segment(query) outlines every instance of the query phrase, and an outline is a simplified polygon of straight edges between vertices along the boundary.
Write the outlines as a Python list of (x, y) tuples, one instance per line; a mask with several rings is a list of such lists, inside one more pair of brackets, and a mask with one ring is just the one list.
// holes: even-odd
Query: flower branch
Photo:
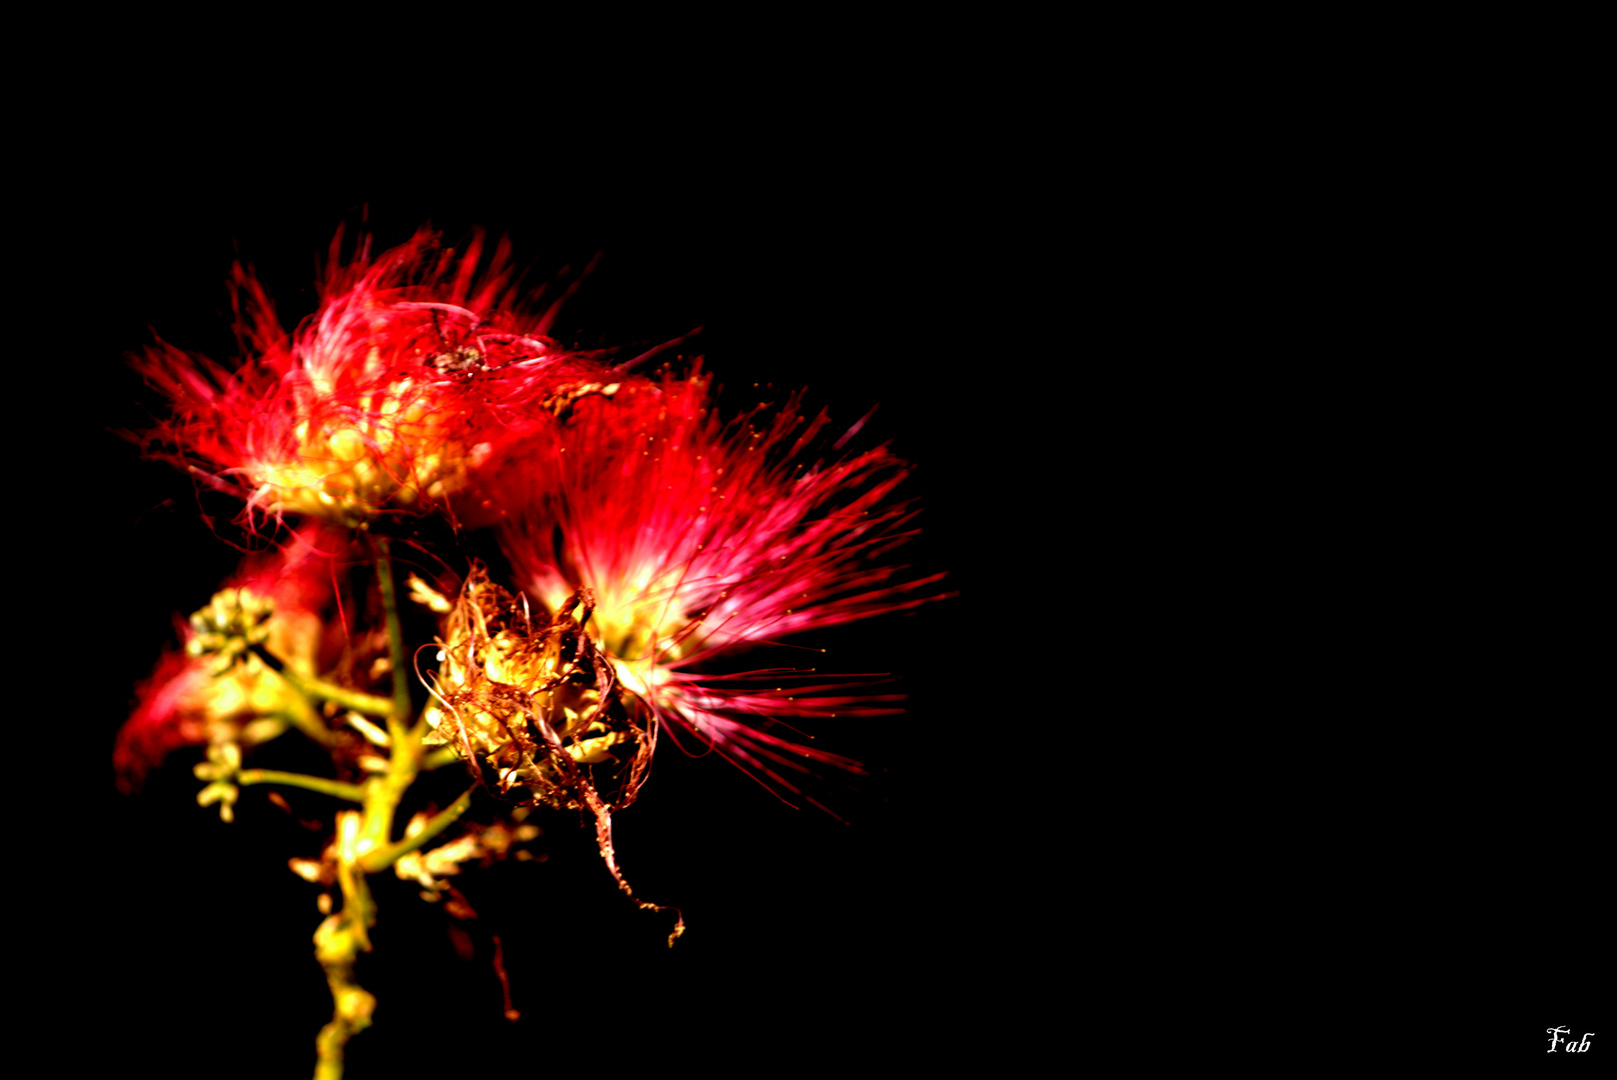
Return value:
[(362, 802), (366, 790), (359, 785), (308, 775), (267, 769), (246, 769), (236, 774), (235, 782), (243, 786), (258, 784), (274, 784), (301, 788), (355, 803)]
[[(389, 715), (393, 708), (393, 699), (349, 689), (316, 677), (301, 674), (283, 665), (276, 670), (299, 691), (309, 697), (332, 702), (343, 708), (362, 714), (381, 718)], [(269, 658), (263, 649), (254, 649), (257, 654)]]
[[(334, 253), (318, 284), (318, 308), (288, 331), (250, 271), (235, 267), (231, 298), (244, 355), (228, 365), (157, 343), (135, 365), (171, 405), (169, 417), (136, 438), (150, 456), (175, 463), (212, 489), (239, 496), (253, 551), (186, 625), (145, 684), (114, 751), (120, 785), (130, 791), (175, 748), (206, 745), (198, 801), (230, 821), (242, 785), (296, 786), (357, 805), (336, 814), (336, 834), (318, 858), (292, 860), (295, 873), (324, 887), (314, 948), (332, 996), (332, 1017), (317, 1035), (317, 1080), (339, 1080), (348, 1041), (371, 1024), (377, 998), (357, 982), (355, 965), (378, 918), (366, 875), (392, 868), (423, 885), (422, 899), (451, 907), (438, 876), (493, 859), (541, 833), (526, 817), (537, 807), (583, 813), (612, 879), (641, 909), (675, 912), (670, 945), (684, 927), (679, 911), (638, 897), (617, 861), (612, 817), (634, 804), (662, 734), (705, 745), (782, 797), (818, 805), (810, 786), (832, 771), (865, 776), (860, 764), (788, 735), (799, 719), (893, 713), (894, 696), (870, 693), (871, 679), (730, 662), (739, 653), (929, 601), (937, 575), (911, 578), (878, 560), (913, 533), (913, 509), (892, 497), (911, 469), (883, 448), (842, 453), (865, 419), (837, 437), (826, 414), (801, 415), (799, 397), (724, 421), (700, 359), (641, 376), (634, 361), (613, 366), (605, 353), (569, 351), (547, 336), (558, 309), (521, 304), (504, 243), (485, 262), (481, 236), (454, 252), (425, 230), (397, 249), (373, 254), (367, 239), (347, 264)], [(407, 642), (387, 529), (398, 526), (443, 572), (436, 582), (409, 575), (410, 597), (439, 618), (435, 641)], [(240, 765), (243, 756), (291, 725), (328, 752), (336, 776), (365, 776), (363, 783)], [(395, 819), (421, 774), (460, 762), (479, 778), (440, 812), (417, 815), (395, 841)], [(479, 785), (501, 796), (492, 820), (416, 856), (465, 814)], [(475, 532), (497, 544), (511, 572), (499, 581), (459, 543)], [(403, 519), (437, 517), (448, 529), (416, 528)], [(431, 700), (415, 713), (417, 671)], [(382, 667), (391, 675), (387, 695), (373, 693)]]
[(478, 785), (473, 784), (451, 804), (428, 820), (417, 833), (397, 842), (369, 851), (359, 858), (357, 865), (367, 873), (375, 873), (390, 867), (398, 858), (420, 848), (435, 838), (458, 819), (468, 809), (472, 796)]

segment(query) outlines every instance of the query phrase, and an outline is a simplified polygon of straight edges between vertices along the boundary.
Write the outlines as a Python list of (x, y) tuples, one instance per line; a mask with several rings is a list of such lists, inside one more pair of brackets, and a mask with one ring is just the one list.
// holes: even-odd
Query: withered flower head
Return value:
[[(457, 601), (443, 619), (439, 667), (426, 717), (433, 730), (428, 744), (453, 746), (480, 768), (485, 784), (501, 796), (568, 809), (587, 809), (597, 800), (616, 808), (632, 803), (652, 753), (655, 737), (622, 707), (614, 666), (582, 629), (594, 603), (587, 593), (576, 594), (552, 615), (539, 612), (489, 580), (485, 568), (474, 564)], [(601, 798), (597, 775), (610, 773), (612, 797)]]
[[(587, 810), (595, 817), (598, 848), (620, 889), (646, 910), (671, 910), (636, 897), (617, 864), (612, 839), (611, 812), (634, 801), (655, 747), (655, 721), (643, 722), (621, 700), (614, 666), (584, 631), (594, 602), (587, 591), (577, 593), (547, 616), (490, 581), (483, 566), (474, 563), (457, 601), (443, 617), (437, 672), (426, 717), (433, 730), (426, 743), (455, 746), (486, 787), (503, 797), (560, 808)], [(670, 945), (683, 931), (683, 919), (677, 915)], [(417, 584), (418, 599), (429, 592)]]

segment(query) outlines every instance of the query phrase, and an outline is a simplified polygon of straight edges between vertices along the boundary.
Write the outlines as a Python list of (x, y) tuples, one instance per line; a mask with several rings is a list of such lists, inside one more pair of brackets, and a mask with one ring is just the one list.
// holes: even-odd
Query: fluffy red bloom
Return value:
[(856, 763), (776, 735), (770, 729), (778, 718), (896, 712), (897, 695), (861, 696), (847, 685), (780, 668), (715, 676), (723, 658), (737, 650), (923, 603), (914, 593), (942, 576), (896, 581), (900, 569), (876, 561), (909, 536), (910, 509), (889, 499), (910, 468), (883, 447), (828, 463), (805, 456), (829, 422), (825, 414), (808, 421), (794, 398), (772, 416), (762, 408), (725, 425), (711, 407), (706, 379), (699, 375), (687, 381), (627, 381), (613, 394), (580, 399), (567, 423), (538, 433), (530, 447), (540, 461), (518, 510), (501, 525), (501, 542), (522, 587), (552, 611), (560, 610), (578, 588), (593, 592), (592, 631), (616, 665), (619, 681), (657, 717), (694, 733), (722, 754), (791, 793), (800, 791), (780, 770), (808, 772), (812, 761), (857, 769)]
[(210, 676), (205, 661), (188, 657), (183, 651), (164, 651), (151, 676), (137, 686), (135, 710), (119, 731), (114, 752), (114, 762), (120, 788), (128, 792), (139, 786), (147, 774), (175, 750), (185, 746), (202, 744), (208, 741), (207, 711), (203, 705)]
[(260, 284), (239, 264), (233, 271), (232, 300), (243, 358), (230, 367), (160, 342), (135, 360), (137, 369), (173, 402), (173, 417), (142, 438), (149, 450), (247, 501), (247, 511), (303, 513), (352, 526), (387, 510), (403, 510), (441, 502), (461, 486), (466, 470), (491, 456), (516, 415), (531, 423), (557, 395), (602, 371), (588, 357), (563, 351), (545, 336), (556, 311), (526, 312), (515, 302), (508, 243), (499, 244), (486, 271), (477, 274), (483, 239), (476, 235), (462, 252), (439, 248), (436, 235), (423, 231), (401, 246), (372, 258), (368, 238), (348, 266), (337, 261), (340, 231), (319, 289), (319, 309), (288, 335)]
[[(121, 788), (131, 791), (170, 753), (184, 746), (205, 744), (219, 734), (238, 735), (237, 724), (256, 716), (274, 715), (283, 709), (284, 685), (251, 654), (220, 673), (217, 658), (183, 649), (164, 652), (151, 675), (136, 688), (136, 708), (119, 732), (113, 757)], [(251, 555), (215, 598), (215, 603), (256, 605), (265, 612), (262, 622), (265, 646), (284, 663), (305, 674), (316, 675), (340, 638), (327, 617), (337, 597), (334, 581), (346, 541), (327, 529), (306, 529), (276, 551)], [(195, 619), (180, 630), (186, 646), (200, 634)]]

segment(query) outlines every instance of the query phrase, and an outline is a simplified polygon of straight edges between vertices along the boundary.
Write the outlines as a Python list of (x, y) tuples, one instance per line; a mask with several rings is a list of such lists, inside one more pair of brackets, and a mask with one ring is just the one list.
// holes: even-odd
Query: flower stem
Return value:
[(394, 707), (392, 699), (356, 691), (313, 677), (303, 675), (288, 667), (283, 667), (279, 673), (297, 689), (309, 697), (332, 701), (342, 707), (363, 714), (379, 717), (387, 717)]
[(440, 834), (463, 814), (470, 804), (471, 798), (477, 787), (475, 783), (459, 796), (454, 802), (427, 821), (421, 831), (412, 836), (381, 848), (373, 849), (359, 859), (357, 865), (368, 874), (388, 868), (400, 857), (418, 849)]
[[(341, 1080), (347, 1041), (370, 1024), (376, 998), (354, 981), (354, 962), (358, 953), (371, 951), (368, 929), (376, 923), (375, 907), (364, 875), (382, 870), (436, 837), (468, 808), (475, 785), (429, 821), (419, 833), (392, 843), (393, 821), (401, 799), (425, 765), (422, 738), (428, 729), (424, 719), (412, 725), (409, 671), (387, 538), (374, 537), (377, 580), (384, 610), (393, 682), (391, 699), (357, 694), (314, 681), (303, 685), (287, 680), (303, 694), (323, 697), (355, 711), (386, 717), (389, 758), (385, 774), (372, 776), (361, 786), (321, 780), (321, 790), (359, 801), (363, 809), (338, 814), (337, 876), (343, 897), (343, 910), (328, 917), (315, 934), (316, 955), (325, 970), (334, 1005), (333, 1016), (317, 1036), (316, 1080)], [(293, 775), (256, 770), (261, 783)]]
[(421, 767), (422, 771), (431, 771), (463, 760), (458, 750), (451, 746), (446, 746), (427, 754), (422, 760)]
[(302, 788), (352, 802), (362, 802), (365, 792), (362, 786), (329, 779), (282, 771), (262, 769), (248, 769), (236, 774), (235, 782), (243, 786), (262, 783), (278, 784)]
[(421, 725), (410, 727), (411, 704), (407, 661), (387, 538), (375, 537), (376, 574), (383, 603), (393, 681), (393, 696), (387, 718), (390, 752), (387, 771), (383, 776), (371, 778), (365, 785), (363, 835), (366, 848), (373, 849), (387, 847), (390, 841), (394, 815), (399, 802), (419, 773), (422, 755)]
[(374, 905), (363, 873), (357, 872), (361, 814), (346, 810), (337, 816), (337, 876), (343, 899), (342, 910), (327, 917), (314, 934), (316, 956), (326, 974), (334, 1005), (332, 1020), (323, 1027), (316, 1039), (317, 1057), (315, 1080), (341, 1080), (346, 1044), (352, 1036), (370, 1025), (376, 1002), (375, 997), (358, 985), (354, 977), (354, 966), (358, 953), (371, 951), (367, 928), (375, 923)]
[(284, 708), (278, 714), (316, 744), (329, 748), (336, 745), (338, 736), (327, 727), (302, 686), (293, 678), (288, 677), (288, 672), (277, 668), (276, 670), (289, 692), (283, 696)]
[(402, 625), (399, 618), (397, 598), (387, 538), (377, 536), (375, 540), (377, 577), (385, 614), (393, 683), (392, 707), (388, 715), (390, 733), (396, 745), (405, 737), (406, 727), (411, 711), (410, 690)]

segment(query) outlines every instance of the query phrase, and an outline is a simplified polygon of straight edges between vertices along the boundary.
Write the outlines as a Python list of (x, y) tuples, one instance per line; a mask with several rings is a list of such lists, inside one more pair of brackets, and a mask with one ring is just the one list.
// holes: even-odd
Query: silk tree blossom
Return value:
[(529, 487), (499, 533), (519, 585), (551, 611), (563, 610), (581, 589), (594, 599), (593, 619), (586, 623), (615, 667), (618, 682), (653, 716), (690, 732), (778, 789), (801, 794), (785, 771), (807, 773), (815, 761), (857, 771), (856, 762), (781, 737), (770, 730), (780, 718), (892, 713), (899, 695), (860, 695), (850, 683), (791, 669), (738, 670), (730, 654), (798, 634), (915, 606), (935, 597), (914, 595), (943, 575), (903, 581), (901, 569), (878, 561), (910, 535), (911, 510), (890, 498), (911, 468), (883, 447), (829, 461), (807, 456), (830, 422), (824, 412), (811, 420), (801, 414), (797, 396), (773, 413), (761, 407), (726, 425), (712, 407), (707, 378), (699, 373), (687, 380), (627, 380), (615, 392), (578, 401), (566, 423), (539, 432), (530, 448), (546, 466), (526, 471)]
[(230, 292), (243, 359), (231, 367), (160, 342), (135, 359), (135, 367), (174, 404), (172, 417), (140, 438), (154, 456), (173, 461), (209, 485), (245, 498), (249, 520), (255, 512), (304, 514), (349, 526), (365, 523), (384, 511), (426, 510), (440, 506), (461, 487), (467, 469), (489, 459), (519, 416), (525, 429), (573, 388), (605, 370), (586, 355), (566, 352), (545, 336), (557, 307), (535, 314), (516, 301), (508, 245), (501, 242), (483, 273), (476, 270), (484, 248), (479, 234), (460, 252), (439, 247), (437, 235), (424, 231), (398, 247), (372, 258), (368, 237), (348, 265), (338, 263), (341, 232), (333, 242), (316, 312), (287, 334), (261, 284), (240, 264), (234, 269)]
[[(135, 440), (206, 485), (242, 499), (242, 522), (255, 538), (290, 537), (284, 546), (252, 558), (180, 629), (185, 648), (162, 657), (114, 751), (121, 785), (130, 789), (177, 747), (206, 744), (197, 800), (229, 821), (237, 802), (288, 787), (342, 803), (318, 858), (292, 858), (289, 869), (321, 890), (313, 948), (331, 994), (332, 1016), (316, 1036), (317, 1076), (339, 1078), (348, 1041), (373, 1023), (377, 997), (359, 983), (359, 958), (383, 940), (370, 877), (391, 870), (456, 920), (477, 915), (448, 880), (472, 860), (489, 864), (538, 834), (524, 819), (537, 805), (587, 815), (608, 872), (640, 908), (672, 912), (671, 946), (684, 929), (681, 914), (636, 896), (614, 852), (613, 813), (635, 801), (662, 737), (706, 745), (785, 798), (823, 766), (862, 771), (856, 762), (781, 734), (795, 718), (896, 713), (900, 695), (868, 692), (886, 674), (825, 674), (743, 657), (800, 640), (804, 635), (937, 599), (936, 576), (914, 579), (887, 559), (914, 531), (900, 489), (911, 467), (884, 448), (843, 452), (863, 420), (829, 446), (829, 418), (801, 414), (800, 397), (723, 422), (701, 368), (682, 378), (632, 374), (651, 352), (622, 365), (558, 347), (547, 335), (557, 309), (518, 299), (504, 244), (485, 261), (480, 237), (457, 253), (426, 232), (376, 257), (365, 240), (346, 265), (334, 240), (314, 313), (287, 332), (252, 272), (236, 267), (231, 287), (241, 357), (226, 365), (159, 342), (135, 366), (172, 404), (168, 418)], [(330, 769), (243, 768), (244, 751), (291, 728), (329, 756)], [(471, 552), (491, 525), (512, 571), (497, 583)], [(400, 576), (414, 599), (441, 617), (432, 645), (414, 636)], [(519, 1018), (496, 936), (493, 963), (508, 1020)]]
[(334, 561), (347, 541), (324, 529), (311, 528), (293, 536), (280, 550), (250, 556), (230, 581), (180, 628), (184, 647), (163, 653), (150, 677), (137, 687), (136, 708), (119, 732), (113, 757), (121, 789), (132, 790), (175, 749), (228, 740), (251, 744), (265, 741), (287, 730), (284, 716), (299, 705), (284, 680), (253, 652), (234, 647), (244, 640), (259, 644), (295, 672), (313, 677), (341, 646), (341, 633), (327, 624), (336, 597)]

